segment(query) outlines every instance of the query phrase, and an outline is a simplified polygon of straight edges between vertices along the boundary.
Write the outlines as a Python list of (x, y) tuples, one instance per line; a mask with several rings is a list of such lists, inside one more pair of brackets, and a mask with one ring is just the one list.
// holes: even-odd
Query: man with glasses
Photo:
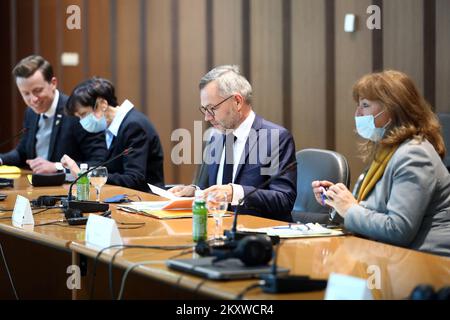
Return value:
[(292, 163), (295, 163), (295, 145), (291, 134), (284, 128), (268, 121), (257, 115), (252, 109), (252, 87), (246, 78), (241, 75), (238, 67), (226, 65), (215, 68), (208, 72), (201, 80), (199, 85), (201, 105), (200, 110), (208, 122), (216, 129), (205, 150), (205, 162), (208, 167), (208, 181), (205, 185), (197, 186), (178, 186), (169, 190), (178, 196), (193, 196), (196, 188), (205, 189), (205, 196), (212, 192), (222, 191), (226, 193), (232, 206), (237, 205), (239, 201), (256, 189), (260, 189), (247, 197), (238, 212), (251, 214), (278, 220), (291, 221), (291, 213), (296, 197), (296, 166), (275, 178), (262, 188), (261, 187), (271, 176), (276, 175)]

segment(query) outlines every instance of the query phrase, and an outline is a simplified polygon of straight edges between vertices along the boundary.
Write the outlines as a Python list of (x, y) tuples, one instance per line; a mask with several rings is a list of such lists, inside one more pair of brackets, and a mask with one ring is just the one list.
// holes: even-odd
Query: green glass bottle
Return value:
[[(80, 201), (89, 200), (90, 192), (90, 187), (89, 178), (87, 175), (83, 175), (77, 182), (77, 200), (82, 200)], [(85, 172), (86, 172), (88, 168), (87, 164), (84, 163), (79, 166), (81, 170), (78, 174), (78, 176), (80, 176)]]
[(201, 190), (197, 190), (195, 193), (195, 199), (193, 203), (192, 211), (193, 215), (193, 230), (192, 234), (194, 242), (206, 241), (207, 237), (207, 222), (208, 212), (205, 201), (204, 196), (204, 192)]

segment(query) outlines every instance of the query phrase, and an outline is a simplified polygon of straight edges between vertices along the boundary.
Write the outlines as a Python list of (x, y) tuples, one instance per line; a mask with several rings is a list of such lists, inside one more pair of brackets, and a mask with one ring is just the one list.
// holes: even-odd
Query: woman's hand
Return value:
[(77, 178), (78, 174), (80, 171), (80, 169), (76, 163), (73, 159), (66, 155), (63, 155), (63, 156), (60, 161), (63, 166), (64, 167), (70, 170), (71, 173), (74, 178)]
[(322, 200), (322, 193), (324, 190), (324, 188), (327, 189), (333, 185), (335, 185), (331, 182), (327, 181), (323, 180), (324, 181), (313, 181), (312, 184), (313, 192), (315, 196), (317, 202), (322, 205), (325, 205), (323, 201)]
[(325, 193), (328, 199), (324, 201), (328, 205), (334, 208), (338, 212), (340, 216), (344, 218), (349, 208), (353, 205), (358, 203), (352, 194), (343, 183), (339, 183), (329, 187)]

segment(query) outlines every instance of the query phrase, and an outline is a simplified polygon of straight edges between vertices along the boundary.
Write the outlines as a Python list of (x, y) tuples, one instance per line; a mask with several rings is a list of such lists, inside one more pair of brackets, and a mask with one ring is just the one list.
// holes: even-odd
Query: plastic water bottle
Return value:
[(207, 222), (208, 212), (205, 201), (204, 196), (204, 192), (201, 190), (196, 190), (195, 195), (195, 199), (193, 203), (192, 211), (193, 215), (193, 234), (192, 234), (194, 242), (205, 241), (207, 238)]
[[(77, 200), (89, 200), (90, 190), (90, 186), (89, 179), (87, 175), (83, 175), (77, 182)], [(80, 176), (85, 172), (88, 170), (88, 166), (86, 163), (82, 163), (80, 167), (81, 171), (77, 175)]]

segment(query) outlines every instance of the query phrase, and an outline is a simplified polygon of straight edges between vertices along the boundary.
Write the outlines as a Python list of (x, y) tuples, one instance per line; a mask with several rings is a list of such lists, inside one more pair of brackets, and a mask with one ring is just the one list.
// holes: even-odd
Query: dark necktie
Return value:
[(223, 185), (227, 184), (232, 183), (233, 173), (233, 166), (234, 162), (233, 155), (233, 150), (234, 142), (236, 141), (236, 137), (231, 133), (226, 135), (226, 138), (224, 135), (224, 143), (225, 153), (223, 170), (222, 183)]

